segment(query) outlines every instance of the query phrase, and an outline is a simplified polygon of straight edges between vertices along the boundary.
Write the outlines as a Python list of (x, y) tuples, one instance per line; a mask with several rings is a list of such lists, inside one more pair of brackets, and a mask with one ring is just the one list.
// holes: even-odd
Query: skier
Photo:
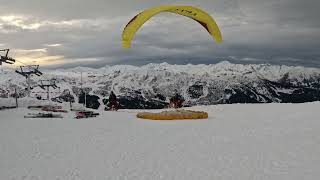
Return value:
[(119, 101), (118, 103), (117, 98), (113, 91), (112, 90), (109, 96), (109, 102), (107, 106), (108, 106), (107, 110), (113, 111), (117, 111), (119, 107)]
[(185, 101), (183, 97), (177, 93), (176, 92), (175, 97), (174, 95), (171, 99), (170, 97), (170, 107), (173, 108), (181, 108), (184, 101)]

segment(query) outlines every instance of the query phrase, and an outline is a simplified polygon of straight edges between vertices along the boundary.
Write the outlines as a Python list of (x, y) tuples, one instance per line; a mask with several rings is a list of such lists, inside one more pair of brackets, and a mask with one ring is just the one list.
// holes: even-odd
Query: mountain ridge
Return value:
[[(185, 106), (202, 105), (207, 105), (227, 103), (269, 103), (273, 102), (284, 103), (298, 103), (316, 101), (320, 101), (320, 69), (297, 66), (274, 65), (264, 64), (253, 64), (247, 65), (237, 64), (233, 64), (227, 61), (223, 61), (219, 63), (207, 65), (202, 64), (196, 65), (189, 64), (185, 65), (172, 65), (167, 63), (155, 64), (148, 64), (140, 67), (129, 65), (106, 66), (98, 69), (82, 67), (67, 69), (46, 70), (43, 77), (33, 77), (31, 83), (34, 87), (31, 94), (33, 96), (37, 95), (44, 97), (45, 92), (37, 86), (39, 79), (54, 79), (60, 88), (59, 92), (52, 90), (52, 98), (56, 101), (65, 101), (64, 96), (69, 93), (73, 96), (75, 101), (79, 102), (83, 101), (81, 94), (81, 73), (83, 82), (82, 86), (87, 93), (90, 106), (96, 108), (107, 102), (107, 97), (112, 89), (119, 96), (119, 100), (122, 104), (123, 108), (162, 108), (167, 106), (169, 98), (177, 93), (182, 95), (185, 99)], [(19, 89), (20, 97), (25, 97), (27, 93), (25, 89), (26, 86), (25, 79), (7, 68), (0, 71), (1, 78), (0, 83), (0, 97), (4, 98), (10, 96), (15, 88)], [(95, 99), (90, 103), (90, 98)]]

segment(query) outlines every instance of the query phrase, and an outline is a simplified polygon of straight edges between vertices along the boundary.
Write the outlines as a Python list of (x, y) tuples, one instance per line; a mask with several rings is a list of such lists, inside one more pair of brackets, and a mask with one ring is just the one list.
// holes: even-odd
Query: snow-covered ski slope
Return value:
[(243, 104), (192, 107), (191, 109), (209, 111), (209, 119), (194, 121), (148, 121), (135, 118), (136, 111), (121, 110), (117, 112), (98, 112), (103, 114), (97, 118), (87, 119), (73, 119), (74, 113), (66, 114), (64, 119), (24, 119), (23, 115), (32, 112), (24, 108), (0, 111), (0, 180), (140, 180), (193, 180), (197, 179), (206, 180), (218, 179), (223, 180), (237, 179), (242, 180), (315, 180), (320, 178), (320, 102), (301, 104), (265, 104), (259, 105)]

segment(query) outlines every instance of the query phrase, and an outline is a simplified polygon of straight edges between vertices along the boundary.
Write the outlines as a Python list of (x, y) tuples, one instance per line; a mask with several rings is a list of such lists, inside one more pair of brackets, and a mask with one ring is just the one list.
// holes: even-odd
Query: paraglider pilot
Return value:
[(170, 107), (173, 108), (181, 108), (184, 101), (185, 101), (183, 97), (177, 93), (171, 98), (170, 99)]

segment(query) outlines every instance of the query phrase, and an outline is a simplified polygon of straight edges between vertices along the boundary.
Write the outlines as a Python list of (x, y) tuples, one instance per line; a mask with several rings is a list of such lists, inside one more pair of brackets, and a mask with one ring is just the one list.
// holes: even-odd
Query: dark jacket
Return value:
[(109, 102), (112, 102), (117, 101), (117, 97), (116, 96), (113, 92), (112, 90), (109, 96)]

